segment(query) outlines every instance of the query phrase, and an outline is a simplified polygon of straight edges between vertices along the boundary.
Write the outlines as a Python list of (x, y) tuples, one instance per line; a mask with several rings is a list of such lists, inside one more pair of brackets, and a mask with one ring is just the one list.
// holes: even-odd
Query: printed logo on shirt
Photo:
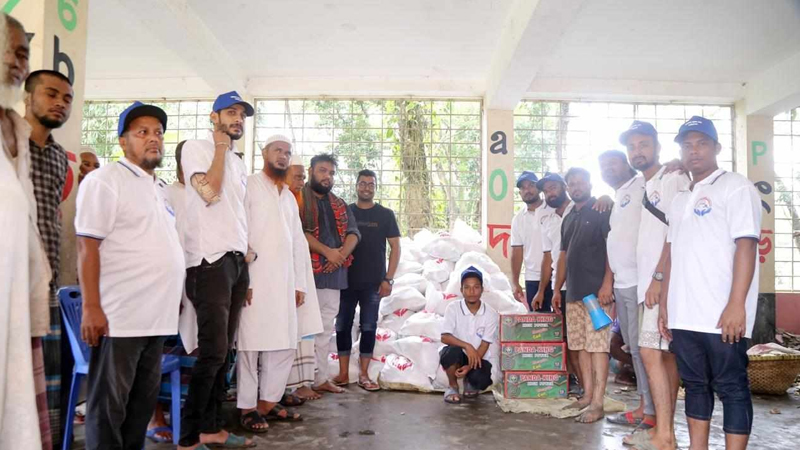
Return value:
[(168, 213), (173, 217), (175, 217), (175, 213), (173, 208), (172, 208), (169, 203), (165, 198), (164, 201), (165, 207)]
[(485, 331), (485, 327), (480, 327), (476, 330), (476, 334), (479, 338), (483, 339)]
[(623, 198), (620, 203), (620, 207), (623, 208), (627, 206), (630, 202), (631, 200), (631, 196), (628, 194), (626, 194)]
[(648, 198), (651, 204), (655, 206), (659, 204), (661, 199), (660, 194), (658, 191), (653, 191)]
[(702, 217), (711, 212), (712, 210), (712, 204), (711, 200), (707, 197), (701, 197), (696, 203), (694, 208), (694, 212), (697, 216)]

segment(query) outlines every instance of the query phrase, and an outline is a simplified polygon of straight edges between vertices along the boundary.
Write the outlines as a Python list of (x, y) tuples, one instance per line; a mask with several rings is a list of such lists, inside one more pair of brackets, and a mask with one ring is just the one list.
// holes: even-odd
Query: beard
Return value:
[(46, 116), (42, 115), (34, 115), (35, 119), (43, 126), (48, 129), (57, 129), (61, 127), (66, 121), (66, 119), (63, 120), (51, 119)]
[(536, 195), (526, 199), (523, 198), (523, 202), (529, 205), (532, 204), (537, 203), (540, 199), (540, 195)]
[(286, 177), (288, 172), (288, 168), (284, 168), (282, 169), (277, 167), (273, 164), (267, 160), (267, 164), (264, 171), (267, 176), (274, 181), (277, 185), (283, 186), (286, 182)]
[(329, 188), (325, 186), (320, 183), (312, 176), (309, 182), (311, 189), (318, 194), (322, 195), (326, 195), (332, 190), (332, 184)]
[(12, 109), (17, 104), (22, 101), (24, 95), (24, 91), (19, 87), (15, 86), (11, 84), (4, 83), (0, 83), (0, 107), (7, 109)]
[(237, 132), (231, 131), (231, 130), (228, 124), (218, 124), (217, 127), (218, 131), (221, 131), (227, 134), (231, 139), (233, 141), (239, 140), (243, 135), (243, 131), (241, 132)]
[(366, 195), (357, 194), (358, 200), (362, 201), (367, 202), (373, 201), (374, 197), (374, 194), (370, 194)]
[(560, 195), (552, 199), (548, 197), (546, 200), (547, 205), (553, 208), (557, 209), (563, 205), (567, 200), (567, 195), (566, 191), (562, 191)]
[(145, 170), (154, 170), (162, 166), (163, 158), (163, 154), (153, 159), (144, 159), (141, 164), (141, 167)]

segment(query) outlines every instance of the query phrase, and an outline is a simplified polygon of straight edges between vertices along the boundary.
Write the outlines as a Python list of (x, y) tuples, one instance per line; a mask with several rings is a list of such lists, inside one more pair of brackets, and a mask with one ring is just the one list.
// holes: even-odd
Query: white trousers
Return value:
[(252, 409), (256, 407), (259, 400), (275, 403), (280, 401), (285, 391), (295, 354), (295, 349), (267, 351), (260, 352), (256, 351), (241, 351), (237, 353), (237, 408), (242, 409)]
[(330, 344), (334, 328), (334, 321), (338, 313), (340, 300), (340, 290), (330, 289), (316, 289), (323, 326), (323, 332), (314, 336), (317, 371), (315, 377), (314, 385), (317, 386), (323, 384), (329, 380), (328, 359)]

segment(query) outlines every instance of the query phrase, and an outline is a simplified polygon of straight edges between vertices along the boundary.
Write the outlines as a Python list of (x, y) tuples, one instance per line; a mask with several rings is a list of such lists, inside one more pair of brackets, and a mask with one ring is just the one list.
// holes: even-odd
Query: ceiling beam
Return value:
[(747, 115), (761, 115), (774, 116), (778, 114), (800, 106), (800, 51), (792, 56), (775, 65), (764, 70), (746, 84), (745, 103), (745, 108)]
[(514, 109), (519, 101), (523, 98), (539, 70), (557, 46), (561, 38), (584, 4), (584, 0), (515, 0), (503, 25), (500, 41), (491, 63), (485, 96), (486, 109)]
[(202, 78), (216, 94), (236, 90), (241, 96), (246, 97), (246, 78), (234, 58), (190, 5), (188, 0), (116, 0), (128, 13), (126, 20), (138, 20), (148, 32), (188, 64), (197, 76)]

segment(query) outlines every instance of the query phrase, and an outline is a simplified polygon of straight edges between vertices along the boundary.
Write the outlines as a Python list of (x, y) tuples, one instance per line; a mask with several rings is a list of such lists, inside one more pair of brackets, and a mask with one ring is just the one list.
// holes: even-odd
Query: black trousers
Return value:
[[(469, 383), (474, 388), (480, 391), (484, 390), (493, 384), (491, 376), (492, 365), (488, 360), (482, 359), (480, 368), (470, 370), (465, 377), (465, 381)], [(440, 364), (445, 370), (454, 365), (461, 367), (469, 364), (468, 357), (462, 348), (448, 345), (440, 351)]]
[(156, 405), (161, 379), (161, 363), (165, 336), (154, 336), (150, 337), (102, 337), (99, 346), (92, 348), (87, 384), (88, 388), (87, 409), (85, 429), (87, 450), (141, 450), (144, 446), (147, 427)]
[(238, 327), (239, 319), (249, 285), (249, 274), (247, 265), (244, 261), (244, 255), (238, 252), (229, 252), (211, 264), (204, 260), (201, 265), (187, 269), (186, 286), (186, 293), (197, 313), (199, 355), (194, 366), (183, 411), (183, 415), (180, 445), (189, 446), (198, 444), (200, 433), (217, 433), (221, 428), (222, 404), (225, 398), (225, 381), (228, 351), (233, 342), (234, 335)]

